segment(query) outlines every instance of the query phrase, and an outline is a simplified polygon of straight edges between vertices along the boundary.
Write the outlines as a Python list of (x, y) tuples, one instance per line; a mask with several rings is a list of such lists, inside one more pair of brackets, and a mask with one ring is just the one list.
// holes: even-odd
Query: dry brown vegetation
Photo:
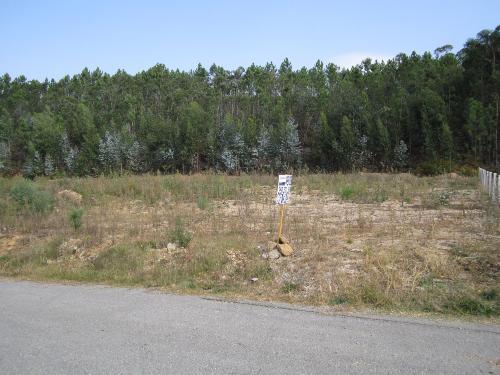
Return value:
[(294, 177), (291, 203), (287, 209), (285, 232), (295, 250), (293, 256), (274, 260), (263, 258), (268, 241), (276, 238), (278, 210), (274, 203), (276, 177), (268, 175), (229, 176), (212, 174), (155, 176), (130, 176), (87, 178), (40, 179), (33, 183), (17, 178), (0, 180), (0, 275), (28, 278), (85, 281), (160, 287), (171, 291), (202, 293), (333, 306), (337, 309), (377, 308), (386, 310), (431, 312), (499, 317), (500, 234), (499, 210), (479, 189), (477, 178), (452, 175), (433, 177), (418, 177), (407, 174), (361, 174), (308, 174)]

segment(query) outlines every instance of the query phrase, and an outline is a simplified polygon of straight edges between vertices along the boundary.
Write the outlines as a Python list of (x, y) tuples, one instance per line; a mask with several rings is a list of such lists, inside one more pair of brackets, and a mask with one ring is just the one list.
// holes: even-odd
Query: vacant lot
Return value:
[(268, 175), (227, 176), (214, 174), (154, 176), (42, 179), (32, 182), (17, 178), (0, 180), (0, 275), (26, 278), (100, 282), (158, 287), (177, 292), (210, 293), (233, 297), (282, 300), (301, 303), (333, 306), (337, 309), (374, 308), (395, 311), (435, 312), (448, 314), (488, 316), (497, 321), (500, 312), (499, 287), (500, 265), (500, 210), (480, 191), (477, 177), (463, 177), (455, 175), (422, 178), (407, 174), (361, 174), (303, 175), (294, 177), (291, 202), (286, 211), (285, 232), (295, 251), (292, 257), (273, 259), (267, 257), (267, 242), (276, 238), (279, 210), (274, 204), (276, 177)]

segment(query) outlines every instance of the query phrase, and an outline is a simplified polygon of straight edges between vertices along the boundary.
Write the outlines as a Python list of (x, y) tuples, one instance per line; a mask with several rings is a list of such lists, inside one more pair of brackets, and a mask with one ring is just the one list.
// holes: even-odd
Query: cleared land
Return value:
[(478, 178), (449, 175), (434, 177), (418, 177), (407, 174), (300, 175), (294, 177), (291, 205), (287, 209), (285, 232), (296, 251), (290, 258), (266, 259), (267, 242), (276, 238), (278, 210), (274, 203), (276, 177), (268, 175), (227, 176), (214, 174), (154, 176), (42, 179), (29, 183), (19, 178), (0, 180), (0, 275), (26, 278), (100, 282), (163, 288), (175, 292), (208, 293), (232, 297), (274, 300), (329, 306), (333, 309), (374, 308), (395, 311), (430, 312), (485, 316), (497, 321), (500, 311), (500, 210), (480, 192)]

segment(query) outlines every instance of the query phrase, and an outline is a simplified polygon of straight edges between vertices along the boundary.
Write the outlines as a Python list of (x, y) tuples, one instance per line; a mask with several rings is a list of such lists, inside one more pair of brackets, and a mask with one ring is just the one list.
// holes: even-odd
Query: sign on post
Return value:
[(276, 200), (276, 204), (281, 205), (287, 204), (289, 203), (291, 188), (292, 179), (292, 175), (279, 175), (278, 186)]
[(282, 235), (283, 224), (284, 218), (284, 211), (285, 205), (289, 203), (290, 197), (292, 179), (292, 175), (279, 175), (278, 186), (276, 198), (276, 204), (280, 206), (280, 220), (278, 232), (278, 243), (280, 243)]

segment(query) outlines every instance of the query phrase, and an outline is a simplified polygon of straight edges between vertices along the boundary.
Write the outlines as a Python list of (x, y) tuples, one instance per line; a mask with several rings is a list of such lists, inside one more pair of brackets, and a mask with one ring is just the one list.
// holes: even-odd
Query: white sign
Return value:
[(276, 200), (276, 204), (280, 205), (289, 203), (290, 192), (291, 192), (292, 175), (279, 175), (278, 187), (277, 192)]

